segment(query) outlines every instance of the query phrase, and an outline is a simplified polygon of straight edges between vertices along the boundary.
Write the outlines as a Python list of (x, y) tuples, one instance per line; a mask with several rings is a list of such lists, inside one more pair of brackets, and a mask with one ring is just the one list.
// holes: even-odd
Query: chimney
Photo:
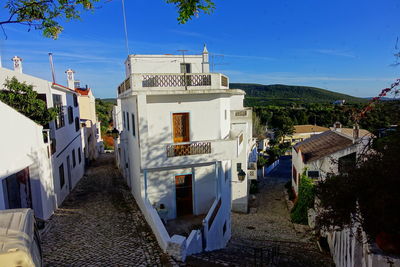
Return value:
[(67, 75), (67, 87), (73, 90), (75, 89), (75, 85), (74, 74), (76, 72), (71, 69), (66, 70), (65, 72)]
[(353, 127), (353, 142), (356, 142), (359, 138), (359, 125), (356, 123)]
[(14, 71), (21, 73), (22, 73), (22, 58), (18, 57), (19, 56), (14, 56), (12, 59), (13, 63)]
[(204, 46), (202, 54), (202, 72), (204, 73), (208, 73), (210, 72), (209, 63), (209, 54), (206, 46), (204, 43)]
[(334, 131), (341, 132), (342, 124), (341, 123), (337, 121), (338, 122), (335, 122), (333, 126), (334, 130)]

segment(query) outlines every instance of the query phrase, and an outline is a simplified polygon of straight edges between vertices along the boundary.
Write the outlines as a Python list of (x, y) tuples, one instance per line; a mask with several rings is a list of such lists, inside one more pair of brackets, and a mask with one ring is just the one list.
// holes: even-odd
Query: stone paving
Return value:
[(232, 238), (228, 245), (225, 249), (195, 255), (188, 257), (186, 263), (178, 263), (174, 261), (160, 249), (156, 240), (118, 171), (113, 165), (114, 159), (114, 154), (105, 154), (92, 165), (76, 187), (49, 221), (49, 227), (42, 239), (43, 254), (45, 266), (232, 266), (333, 266), (330, 256), (320, 253), (314, 240), (307, 227), (292, 224), (289, 219), (289, 212), (285, 202), (284, 185), (290, 174), (290, 161), (283, 161), (278, 169), (260, 183), (260, 191), (257, 195), (256, 207), (251, 214), (232, 214)]
[(114, 160), (114, 154), (103, 154), (89, 169), (73, 191), (50, 219), (48, 229), (42, 238), (43, 255), (45, 266), (166, 266), (175, 265), (171, 258), (162, 252), (156, 240), (119, 173), (113, 164)]
[[(315, 240), (308, 227), (291, 223), (285, 197), (284, 185), (290, 178), (291, 166), (291, 162), (289, 158), (281, 159), (281, 164), (267, 177), (260, 182), (260, 192), (257, 194), (256, 207), (252, 209), (252, 213), (246, 214), (242, 214), (232, 213), (232, 237), (226, 249), (194, 255), (188, 258), (188, 263), (197, 263), (202, 261), (204, 265), (209, 265), (206, 263), (212, 263), (218, 266), (313, 266), (334, 266), (330, 255), (324, 254), (319, 251)], [(275, 251), (279, 248), (279, 252)]]

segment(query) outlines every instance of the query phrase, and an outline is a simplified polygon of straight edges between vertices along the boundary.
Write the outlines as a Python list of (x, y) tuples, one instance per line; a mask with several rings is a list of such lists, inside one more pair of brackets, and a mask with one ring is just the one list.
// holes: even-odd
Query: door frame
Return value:
[(170, 131), (171, 135), (170, 137), (172, 141), (173, 144), (174, 142), (174, 134), (173, 115), (175, 114), (184, 113), (188, 113), (189, 119), (189, 142), (193, 141), (192, 140), (192, 115), (191, 111), (172, 111), (174, 112), (170, 112)]
[(176, 191), (176, 176), (183, 176), (191, 175), (192, 183), (192, 213), (193, 215), (197, 215), (197, 211), (195, 203), (195, 181), (194, 172), (189, 172), (187, 173), (178, 173), (173, 175), (173, 181), (174, 199), (174, 206), (175, 218), (178, 218), (177, 211)]

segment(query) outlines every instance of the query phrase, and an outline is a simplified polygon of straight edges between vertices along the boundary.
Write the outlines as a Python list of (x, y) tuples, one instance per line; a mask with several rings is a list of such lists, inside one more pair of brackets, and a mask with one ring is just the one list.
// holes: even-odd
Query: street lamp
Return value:
[(243, 182), (245, 178), (246, 174), (241, 168), (240, 171), (238, 173), (238, 178), (240, 182)]
[(111, 131), (111, 136), (115, 139), (117, 139), (118, 138), (120, 134), (118, 130), (115, 128)]

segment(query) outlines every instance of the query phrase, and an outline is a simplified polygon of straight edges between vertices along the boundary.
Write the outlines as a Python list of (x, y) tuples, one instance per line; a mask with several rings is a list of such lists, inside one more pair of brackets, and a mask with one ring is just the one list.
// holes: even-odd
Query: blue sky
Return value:
[[(399, 78), (400, 66), (393, 68), (396, 40), (400, 33), (400, 21), (398, 17), (400, 6), (399, 0), (338, 0), (334, 1), (312, 0), (253, 0), (249, 1), (229, 0), (216, 0), (216, 11), (210, 15), (203, 14), (184, 25), (179, 25), (176, 19), (177, 15), (175, 7), (160, 0), (125, 0), (126, 4), (130, 54), (178, 54), (177, 49), (187, 49), (191, 53), (200, 53), (205, 42), (210, 53), (214, 54), (215, 72), (221, 72), (229, 75), (231, 82), (247, 82), (267, 84), (279, 83), (283, 84), (315, 86), (352, 95), (365, 97), (378, 95), (381, 88), (387, 87), (395, 78)], [(57, 83), (66, 84), (65, 71), (69, 67), (76, 71), (76, 77), (83, 85), (87, 84), (94, 90), (95, 96), (103, 98), (116, 96), (116, 87), (124, 78), (124, 63), (127, 53), (125, 46), (121, 1), (113, 0), (101, 3), (101, 8), (83, 15), (82, 20), (64, 23), (64, 31), (57, 40), (45, 39), (39, 31), (32, 30), (28, 32), (26, 26), (8, 25), (4, 27), (8, 38), (0, 33), (0, 49), (3, 66), (11, 68), (11, 59), (15, 54), (23, 58), (24, 72), (32, 75), (51, 80), (51, 76), (47, 53), (52, 52), (54, 56)], [(1, 9), (0, 14), (1, 21), (6, 17), (5, 9)]]

